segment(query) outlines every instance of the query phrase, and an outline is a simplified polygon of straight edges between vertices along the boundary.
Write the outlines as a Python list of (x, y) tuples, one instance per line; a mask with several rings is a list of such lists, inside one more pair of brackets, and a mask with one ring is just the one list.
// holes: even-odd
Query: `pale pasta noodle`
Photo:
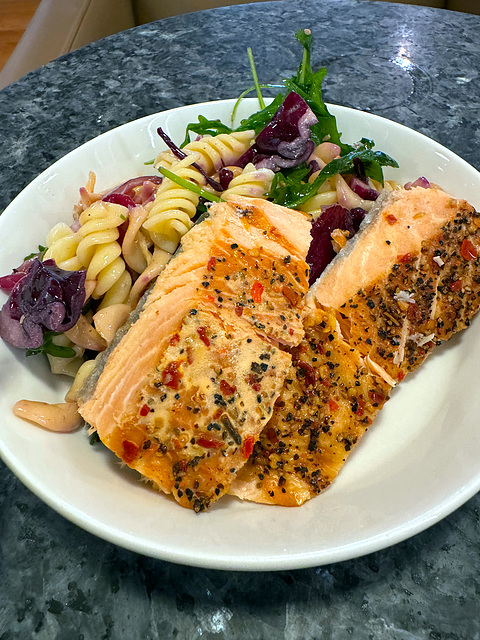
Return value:
[(81, 214), (79, 220), (81, 225), (78, 233), (82, 239), (77, 248), (77, 255), (82, 265), (87, 271), (86, 280), (96, 282), (92, 297), (97, 299), (103, 296), (120, 280), (119, 292), (124, 294), (124, 300), (116, 298), (115, 303), (123, 302), (127, 299), (129, 290), (128, 284), (129, 278), (122, 277), (125, 271), (125, 263), (121, 255), (121, 247), (117, 240), (119, 236), (118, 227), (127, 219), (128, 210), (121, 205), (105, 202), (99, 200)]
[(66, 375), (71, 377), (75, 377), (80, 366), (82, 365), (83, 361), (84, 348), (74, 343), (64, 334), (53, 336), (52, 341), (56, 346), (69, 347), (75, 351), (75, 355), (69, 358), (54, 356), (47, 354), (47, 356), (52, 373), (57, 374)]
[[(197, 162), (207, 174), (211, 175), (220, 169), (224, 166), (234, 164), (249, 148), (254, 141), (255, 133), (252, 129), (247, 131), (235, 132), (228, 134), (220, 134), (216, 136), (205, 135), (201, 139), (192, 141), (183, 147), (182, 151), (188, 154), (195, 153), (199, 155)], [(157, 157), (154, 164), (156, 168), (163, 167), (176, 172), (174, 168), (178, 161), (169, 149), (160, 153)]]
[(233, 196), (241, 196), (257, 198), (264, 198), (270, 189), (275, 173), (269, 169), (265, 168), (257, 169), (254, 164), (250, 163), (245, 166), (242, 173), (232, 179), (227, 188), (220, 196), (226, 200)]
[(82, 236), (76, 233), (66, 224), (62, 222), (53, 227), (47, 236), (46, 240), (47, 250), (43, 259), (53, 259), (59, 268), (66, 270), (73, 271), (78, 270), (82, 268), (82, 264), (77, 256), (77, 248)]
[[(181, 238), (193, 225), (191, 220), (195, 215), (199, 200), (199, 195), (165, 177), (156, 193), (154, 202), (148, 213), (148, 217), (143, 224), (143, 228), (147, 231), (157, 247), (170, 253), (174, 252)], [(198, 154), (192, 154), (174, 164), (174, 173), (179, 177), (199, 186), (205, 183), (202, 175), (192, 164), (198, 160)]]

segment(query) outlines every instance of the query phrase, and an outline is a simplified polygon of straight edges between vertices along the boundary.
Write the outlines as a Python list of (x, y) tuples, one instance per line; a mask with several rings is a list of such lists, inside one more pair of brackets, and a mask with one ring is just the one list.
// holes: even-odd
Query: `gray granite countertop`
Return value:
[[(364, 109), (405, 124), (437, 140), (480, 169), (480, 17), (406, 5), (346, 0), (286, 0), (212, 10), (171, 18), (118, 34), (54, 61), (0, 92), (0, 210), (44, 168), (82, 143), (111, 128), (144, 115), (185, 104), (236, 96), (251, 82), (245, 48), (252, 45), (263, 82), (273, 82), (296, 71), (299, 54), (292, 35), (298, 27), (310, 27), (318, 37), (312, 62), (329, 67), (324, 96), (328, 101)], [(396, 546), (358, 559), (318, 568), (272, 573), (240, 573), (188, 568), (136, 555), (88, 534), (44, 505), (0, 462), (0, 640), (77, 640), (129, 638), (158, 638), (305, 639), (472, 640), (480, 638), (480, 499), (478, 495), (434, 527)], [(402, 64), (406, 56), (412, 64)]]

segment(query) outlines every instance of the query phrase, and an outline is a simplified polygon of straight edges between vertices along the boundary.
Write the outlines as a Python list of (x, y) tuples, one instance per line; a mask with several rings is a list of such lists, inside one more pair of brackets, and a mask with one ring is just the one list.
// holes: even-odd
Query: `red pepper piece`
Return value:
[(241, 448), (241, 452), (244, 459), (248, 459), (252, 453), (255, 442), (255, 438), (252, 436), (248, 436), (244, 441)]
[(150, 412), (150, 407), (146, 404), (144, 404), (141, 408), (139, 414), (143, 417), (149, 414)]
[(208, 261), (207, 265), (207, 269), (208, 271), (212, 271), (215, 270), (216, 262), (217, 262), (215, 257), (211, 257)]
[(236, 387), (231, 385), (225, 380), (221, 380), (220, 383), (220, 389), (223, 395), (227, 396), (231, 396), (235, 394), (236, 390)]
[(197, 332), (200, 338), (208, 348), (210, 345), (210, 341), (206, 334), (206, 328), (202, 326), (198, 328), (197, 327)]
[(478, 252), (474, 244), (468, 239), (464, 239), (461, 246), (460, 250), (460, 254), (465, 260), (469, 261), (474, 259), (478, 257)]
[(178, 368), (179, 363), (176, 361), (169, 363), (162, 373), (162, 380), (163, 384), (177, 390), (182, 375)]
[(137, 456), (138, 452), (138, 446), (134, 443), (128, 440), (124, 440), (122, 444), (123, 448), (123, 453), (122, 458), (127, 464), (132, 462)]
[(238, 317), (241, 317), (243, 314), (243, 306), (237, 303), (235, 307), (235, 312)]
[(463, 285), (462, 280), (457, 280), (451, 283), (450, 283), (449, 287), (452, 292), (458, 291), (462, 289)]
[(397, 259), (400, 263), (405, 264), (409, 262), (413, 258), (412, 254), (408, 253), (405, 254), (401, 256), (397, 256)]
[(397, 222), (397, 218), (392, 214), (386, 214), (388, 215), (384, 216), (385, 219), (389, 225), (393, 225)]
[(329, 408), (331, 411), (335, 411), (338, 409), (339, 405), (331, 398), (329, 398), (328, 405), (329, 403)]
[(221, 449), (224, 445), (224, 441), (208, 437), (201, 436), (196, 440), (196, 444), (204, 448), (211, 449)]
[(262, 299), (262, 295), (264, 290), (264, 286), (259, 282), (255, 281), (252, 286), (251, 291), (251, 295), (253, 300), (256, 304), (260, 304)]

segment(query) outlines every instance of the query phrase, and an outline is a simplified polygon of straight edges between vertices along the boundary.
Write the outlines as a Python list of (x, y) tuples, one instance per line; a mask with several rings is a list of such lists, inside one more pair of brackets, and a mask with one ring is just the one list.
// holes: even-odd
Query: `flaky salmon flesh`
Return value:
[(273, 415), (255, 447), (249, 462), (237, 474), (230, 492), (241, 498), (263, 503), (297, 506), (326, 488), (336, 477), (348, 457), (388, 398), (392, 388), (423, 361), (436, 345), (467, 326), (479, 309), (480, 269), (480, 214), (467, 202), (453, 198), (438, 188), (426, 189), (418, 187), (410, 190), (400, 189), (385, 195), (363, 224), (358, 235), (343, 249), (311, 288), (307, 296), (307, 309), (304, 320), (305, 338), (297, 347), (289, 349), (293, 359), (284, 385), (274, 407)]
[(145, 301), (139, 315), (109, 354), (102, 371), (92, 374), (96, 384), (80, 406), (81, 415), (97, 432), (102, 442), (127, 464), (174, 498), (183, 506), (202, 512), (227, 491), (236, 473), (247, 461), (260, 434), (271, 415), (291, 362), (291, 356), (285, 349), (299, 344), (304, 337), (303, 316), (305, 296), (308, 289), (308, 267), (305, 260), (310, 240), (310, 225), (304, 214), (278, 207), (266, 201), (239, 198), (229, 202), (211, 206), (209, 218), (192, 229), (182, 240), (182, 250), (163, 271)]

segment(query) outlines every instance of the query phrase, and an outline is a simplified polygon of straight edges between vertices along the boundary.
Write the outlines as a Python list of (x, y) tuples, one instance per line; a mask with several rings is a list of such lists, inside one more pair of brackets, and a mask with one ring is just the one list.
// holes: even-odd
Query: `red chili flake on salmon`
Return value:
[(273, 427), (269, 426), (267, 426), (264, 431), (265, 434), (268, 439), (272, 444), (277, 445), (278, 443), (278, 437), (276, 431)]
[(385, 217), (386, 222), (390, 225), (395, 225), (393, 224), (397, 223), (397, 218), (392, 214), (387, 214)]
[(178, 361), (173, 361), (165, 368), (162, 374), (162, 380), (163, 384), (177, 390), (182, 375), (178, 367), (179, 364)]
[(204, 448), (211, 449), (221, 449), (224, 445), (224, 441), (220, 440), (214, 438), (201, 436), (196, 440), (196, 444)]
[(264, 289), (264, 287), (260, 282), (256, 281), (252, 284), (251, 291), (251, 295), (253, 300), (256, 304), (260, 304), (262, 300), (262, 296)]
[(123, 452), (122, 458), (127, 464), (132, 462), (137, 456), (138, 452), (138, 446), (134, 443), (128, 440), (124, 440), (122, 444)]
[(377, 404), (383, 403), (385, 400), (385, 396), (382, 394), (374, 390), (370, 390), (369, 393), (370, 398), (372, 402), (372, 403)]
[(207, 300), (212, 303), (216, 302), (215, 301), (215, 299), (212, 295), (208, 294), (207, 296)]
[(257, 392), (261, 390), (261, 385), (259, 381), (254, 374), (248, 374), (250, 375), (246, 378), (246, 382)]
[(329, 398), (328, 405), (329, 403), (329, 408), (331, 411), (335, 411), (338, 409), (339, 405), (331, 398)]
[(462, 289), (463, 285), (462, 280), (457, 280), (450, 283), (449, 287), (451, 291), (458, 291)]
[(238, 317), (241, 317), (243, 314), (243, 306), (237, 303), (235, 307), (235, 312)]
[(307, 386), (315, 386), (316, 380), (316, 373), (314, 368), (308, 363), (298, 359), (295, 363), (296, 367), (301, 369), (304, 373), (304, 379)]
[(399, 382), (403, 380), (406, 374), (402, 371), (399, 371), (398, 376), (398, 380)]
[(139, 414), (143, 417), (149, 414), (150, 412), (150, 407), (146, 404), (144, 404), (141, 408)]
[(215, 257), (211, 257), (208, 261), (207, 265), (207, 269), (208, 271), (212, 271), (215, 269), (216, 263), (217, 262)]
[(177, 333), (170, 338), (170, 345), (173, 346), (177, 344), (179, 342), (180, 338), (179, 334)]
[(242, 455), (244, 459), (248, 459), (251, 455), (252, 454), (255, 442), (255, 438), (251, 436), (248, 436), (244, 441), (241, 450)]
[(352, 408), (352, 410), (356, 415), (360, 417), (364, 415), (365, 400), (362, 398), (358, 398)]
[(478, 257), (478, 253), (476, 248), (474, 244), (468, 239), (464, 239), (461, 246), (460, 250), (460, 254), (465, 260), (469, 261), (474, 259)]
[(413, 257), (411, 253), (407, 253), (405, 254), (397, 257), (398, 262), (405, 264), (412, 260)]
[(330, 388), (331, 386), (331, 381), (327, 378), (322, 378), (321, 380), (320, 378), (320, 383), (327, 388)]
[(206, 334), (206, 328), (202, 326), (198, 328), (197, 327), (197, 332), (200, 338), (204, 344), (208, 347), (210, 346), (210, 341)]
[(236, 387), (231, 385), (225, 380), (221, 380), (220, 383), (220, 389), (223, 395), (227, 396), (231, 396), (235, 394), (236, 390)]

